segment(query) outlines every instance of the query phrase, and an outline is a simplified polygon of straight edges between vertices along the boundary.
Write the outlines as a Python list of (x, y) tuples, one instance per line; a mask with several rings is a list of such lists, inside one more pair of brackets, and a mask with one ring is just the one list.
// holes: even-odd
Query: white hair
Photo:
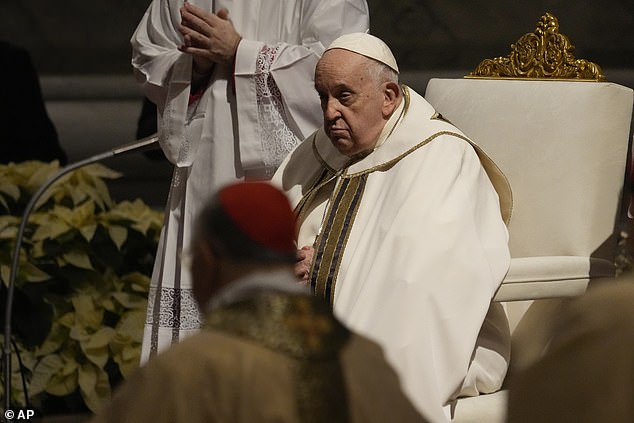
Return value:
[(368, 58), (366, 68), (369, 75), (376, 84), (378, 86), (386, 82), (392, 82), (398, 84), (398, 73), (391, 68), (385, 64), (374, 59)]

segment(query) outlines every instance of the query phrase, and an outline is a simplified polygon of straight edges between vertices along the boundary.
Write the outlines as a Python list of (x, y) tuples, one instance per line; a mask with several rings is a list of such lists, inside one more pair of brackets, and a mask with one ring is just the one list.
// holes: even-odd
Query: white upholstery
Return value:
[[(424, 96), (443, 116), (458, 127), (488, 154), (508, 177), (513, 193), (514, 206), (509, 227), (511, 257), (511, 267), (495, 297), (495, 301), (503, 301), (513, 332), (510, 369), (528, 364), (541, 353), (547, 342), (548, 323), (556, 317), (561, 301), (555, 298), (583, 294), (590, 279), (615, 276), (616, 234), (632, 118), (633, 90), (613, 83), (459, 78), (455, 79), (430, 79)], [(459, 400), (455, 406), (454, 422), (504, 422), (506, 406), (506, 392), (502, 392)]]
[(539, 256), (535, 257), (513, 257), (509, 271), (495, 296), (495, 301), (515, 301), (578, 295), (584, 292), (588, 283), (589, 279), (597, 277), (610, 277), (614, 275), (614, 262), (606, 259), (581, 256)]
[[(614, 232), (618, 216), (626, 162), (632, 107), (632, 89), (615, 84), (587, 82), (467, 79), (431, 79), (427, 87), (426, 98), (442, 115), (461, 129), (490, 155), (509, 179), (513, 191), (514, 207), (509, 227), (512, 262), (509, 274), (496, 299), (502, 301), (534, 298), (538, 283), (542, 283), (537, 299), (582, 293), (589, 278), (608, 276), (614, 274), (613, 261), (615, 251)], [(571, 280), (571, 285), (563, 284), (562, 280)], [(545, 271), (555, 274), (545, 278)]]

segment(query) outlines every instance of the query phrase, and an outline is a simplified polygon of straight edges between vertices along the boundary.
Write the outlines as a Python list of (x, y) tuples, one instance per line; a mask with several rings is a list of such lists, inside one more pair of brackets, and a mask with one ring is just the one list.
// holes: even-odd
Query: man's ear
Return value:
[(385, 118), (389, 118), (392, 114), (398, 105), (400, 100), (400, 88), (398, 84), (394, 82), (387, 82), (384, 87), (383, 93), (384, 95), (383, 110), (383, 114)]

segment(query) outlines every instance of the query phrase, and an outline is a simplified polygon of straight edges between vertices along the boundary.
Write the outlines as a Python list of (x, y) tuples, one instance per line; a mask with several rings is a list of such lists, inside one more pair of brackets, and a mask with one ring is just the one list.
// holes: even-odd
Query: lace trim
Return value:
[(157, 292), (157, 287), (150, 287), (149, 294), (148, 308), (146, 318), (146, 325), (153, 325), (158, 324), (159, 327), (171, 328), (187, 330), (198, 329), (202, 326), (203, 318), (199, 310), (191, 289), (160, 288), (160, 296), (159, 309), (156, 314), (154, 309), (155, 299)]
[(260, 51), (256, 60), (256, 72), (255, 76), (256, 96), (260, 131), (259, 136), (262, 147), (264, 165), (272, 167), (277, 167), (293, 148), (297, 145), (300, 140), (289, 127), (288, 120), (284, 106), (281, 93), (275, 81), (270, 73), (270, 68), (281, 46), (265, 46)]

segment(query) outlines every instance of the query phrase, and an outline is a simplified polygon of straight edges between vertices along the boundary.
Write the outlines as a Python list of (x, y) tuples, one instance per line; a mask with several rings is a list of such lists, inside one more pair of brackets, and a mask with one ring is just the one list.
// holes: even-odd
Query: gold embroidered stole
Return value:
[(255, 342), (267, 348), (283, 354), (293, 359), (293, 373), (296, 377), (296, 391), (298, 395), (298, 414), (303, 422), (316, 423), (330, 422), (343, 423), (349, 420), (345, 382), (339, 359), (341, 350), (349, 340), (350, 332), (334, 318), (327, 305), (311, 296), (294, 294), (269, 292), (256, 294), (250, 298), (215, 310), (208, 314), (205, 327)]
[(330, 197), (330, 201), (323, 220), (321, 229), (315, 242), (313, 261), (310, 272), (310, 280), (311, 288), (315, 295), (324, 299), (332, 306), (334, 299), (336, 281), (344, 251), (365, 189), (368, 173), (350, 178), (345, 176), (340, 179)]

